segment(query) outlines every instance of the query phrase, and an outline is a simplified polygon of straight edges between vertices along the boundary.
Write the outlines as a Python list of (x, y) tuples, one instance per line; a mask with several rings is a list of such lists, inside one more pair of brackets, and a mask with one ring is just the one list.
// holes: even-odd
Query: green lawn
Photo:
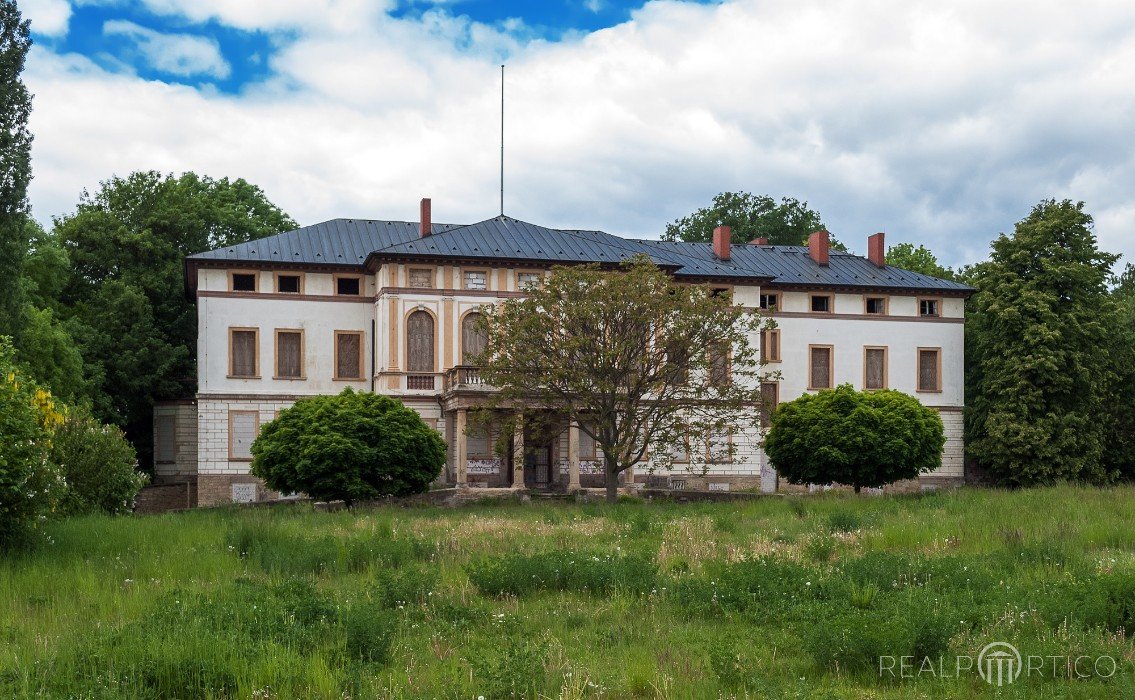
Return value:
[[(760, 698), (1135, 697), (1135, 647), (1124, 631), (1135, 619), (1135, 491), (1058, 488), (1013, 492), (971, 490), (914, 497), (771, 497), (746, 503), (680, 505), (489, 504), (453, 510), (426, 508), (314, 514), (308, 507), (201, 511), (155, 517), (74, 519), (49, 526), (51, 542), (29, 554), (0, 561), (0, 697), (153, 698), (589, 697)], [(958, 664), (997, 640), (1043, 660), (1011, 684), (994, 690), (974, 670), (954, 673)], [(879, 677), (879, 656), (913, 656), (912, 678)], [(915, 673), (928, 655), (935, 670)]]

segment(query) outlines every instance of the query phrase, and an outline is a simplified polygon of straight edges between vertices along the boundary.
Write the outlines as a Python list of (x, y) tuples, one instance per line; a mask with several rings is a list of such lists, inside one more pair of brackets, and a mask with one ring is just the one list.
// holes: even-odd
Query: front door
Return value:
[(551, 444), (541, 445), (525, 446), (525, 465), (524, 474), (525, 486), (529, 488), (548, 488), (551, 484)]

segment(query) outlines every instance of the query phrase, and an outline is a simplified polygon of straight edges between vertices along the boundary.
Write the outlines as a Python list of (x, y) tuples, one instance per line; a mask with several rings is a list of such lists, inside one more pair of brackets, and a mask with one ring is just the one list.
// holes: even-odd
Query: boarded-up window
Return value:
[(918, 391), (941, 391), (940, 376), (940, 349), (925, 349), (919, 348), (918, 353)]
[(257, 435), (259, 427), (259, 416), (257, 411), (229, 411), (229, 458), (235, 460), (248, 460), (252, 459), (251, 446)]
[(811, 346), (810, 351), (810, 361), (809, 388), (815, 389), (832, 388), (832, 348), (827, 346)]
[(466, 438), (467, 456), (470, 458), (487, 458), (492, 456), (492, 451), (490, 439), (490, 433), (487, 426), (479, 425), (481, 426), (469, 426)]
[(362, 350), (363, 332), (349, 332), (337, 331), (335, 335), (336, 350), (335, 355), (335, 377), (339, 379), (362, 379)]
[(762, 362), (779, 362), (781, 359), (780, 334), (780, 329), (766, 329), (762, 331), (761, 358)]
[(592, 460), (596, 459), (596, 443), (593, 437), (584, 432), (581, 428), (579, 431), (579, 456), (581, 460)]
[(258, 377), (258, 331), (254, 329), (230, 329), (230, 376), (237, 377)]
[(414, 373), (434, 372), (434, 319), (428, 312), (419, 310), (411, 313), (407, 319), (407, 340), (408, 344), (407, 359), (407, 370)]
[(465, 271), (463, 274), (464, 288), (471, 290), (485, 290), (487, 287), (487, 272), (481, 271)]
[(478, 356), (484, 352), (487, 344), (487, 331), (480, 326), (481, 314), (477, 313), (469, 313), (462, 319), (462, 357), (464, 363), (469, 364)]
[(303, 378), (303, 333), (298, 330), (278, 330), (276, 334), (276, 359), (277, 363), (276, 376), (282, 378)]
[(709, 361), (709, 377), (711, 385), (721, 387), (728, 385), (730, 380), (730, 363), (728, 350), (724, 345), (718, 344), (711, 347)]
[(707, 458), (709, 462), (720, 463), (728, 462), (732, 461), (732, 451), (730, 430), (715, 430), (709, 434), (707, 449)]
[(155, 424), (156, 450), (156, 461), (160, 463), (174, 462), (176, 458), (176, 417), (172, 415), (158, 415)]
[(434, 275), (432, 269), (424, 268), (413, 268), (409, 270), (408, 278), (409, 286), (413, 288), (431, 288), (435, 285), (433, 281)]
[(869, 390), (886, 388), (886, 348), (865, 348), (865, 375), (864, 388)]
[(771, 418), (773, 413), (779, 402), (779, 385), (775, 382), (762, 382), (761, 388), (760, 424), (762, 428), (767, 428), (771, 426)]
[(688, 343), (681, 340), (675, 340), (670, 343), (666, 352), (666, 362), (670, 365), (670, 369), (675, 373), (674, 382), (679, 385), (684, 385), (688, 383), (689, 377), (689, 347)]
[(540, 288), (543, 282), (543, 275), (540, 273), (522, 272), (518, 274), (518, 286), (519, 290), (536, 289)]

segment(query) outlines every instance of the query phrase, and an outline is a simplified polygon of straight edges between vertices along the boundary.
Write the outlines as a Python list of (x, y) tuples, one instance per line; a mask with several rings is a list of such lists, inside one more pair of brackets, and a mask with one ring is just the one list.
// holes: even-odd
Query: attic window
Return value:
[(301, 290), (301, 279), (299, 275), (286, 274), (279, 274), (276, 279), (278, 293), (299, 294)]
[(778, 306), (778, 294), (760, 294), (760, 308), (764, 310), (772, 309)]
[(336, 287), (336, 295), (359, 296), (361, 292), (361, 279), (358, 277), (335, 277)]
[(887, 311), (886, 297), (867, 297), (865, 301), (865, 313), (869, 315), (885, 315)]
[(231, 276), (231, 286), (233, 291), (255, 292), (257, 287), (256, 282), (256, 273), (233, 273)]
[(919, 310), (920, 316), (927, 317), (936, 317), (940, 315), (939, 310), (939, 300), (935, 299), (921, 299), (919, 302)]
[(811, 311), (815, 313), (831, 313), (832, 309), (832, 297), (829, 295), (811, 295)]

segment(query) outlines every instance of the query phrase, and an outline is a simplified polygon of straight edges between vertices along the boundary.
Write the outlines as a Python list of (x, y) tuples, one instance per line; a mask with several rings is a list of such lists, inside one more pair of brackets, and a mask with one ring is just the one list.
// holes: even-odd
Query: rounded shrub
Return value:
[(416, 412), (390, 397), (348, 389), (337, 395), (301, 399), (264, 426), (252, 446), (252, 473), (265, 480), (269, 487), (283, 493), (302, 492), (318, 500), (342, 500), (349, 503), (391, 495), (402, 496), (426, 491), (445, 463), (446, 447), (441, 436), (424, 422)]
[(118, 427), (103, 424), (84, 412), (72, 411), (58, 428), (51, 442), (50, 459), (59, 469), (67, 484), (60, 506), (60, 511), (67, 516), (95, 513), (121, 514), (131, 512), (137, 495), (146, 482), (147, 477), (136, 469), (136, 452)]
[(937, 412), (922, 405), (916, 398), (893, 390), (858, 392), (848, 383), (834, 389), (805, 395), (779, 406), (773, 416), (771, 428), (764, 442), (765, 451), (778, 473), (793, 484), (817, 484), (838, 483), (852, 486), (857, 493), (862, 487), (879, 487), (897, 480), (914, 478), (939, 466), (945, 439), (943, 424)]

